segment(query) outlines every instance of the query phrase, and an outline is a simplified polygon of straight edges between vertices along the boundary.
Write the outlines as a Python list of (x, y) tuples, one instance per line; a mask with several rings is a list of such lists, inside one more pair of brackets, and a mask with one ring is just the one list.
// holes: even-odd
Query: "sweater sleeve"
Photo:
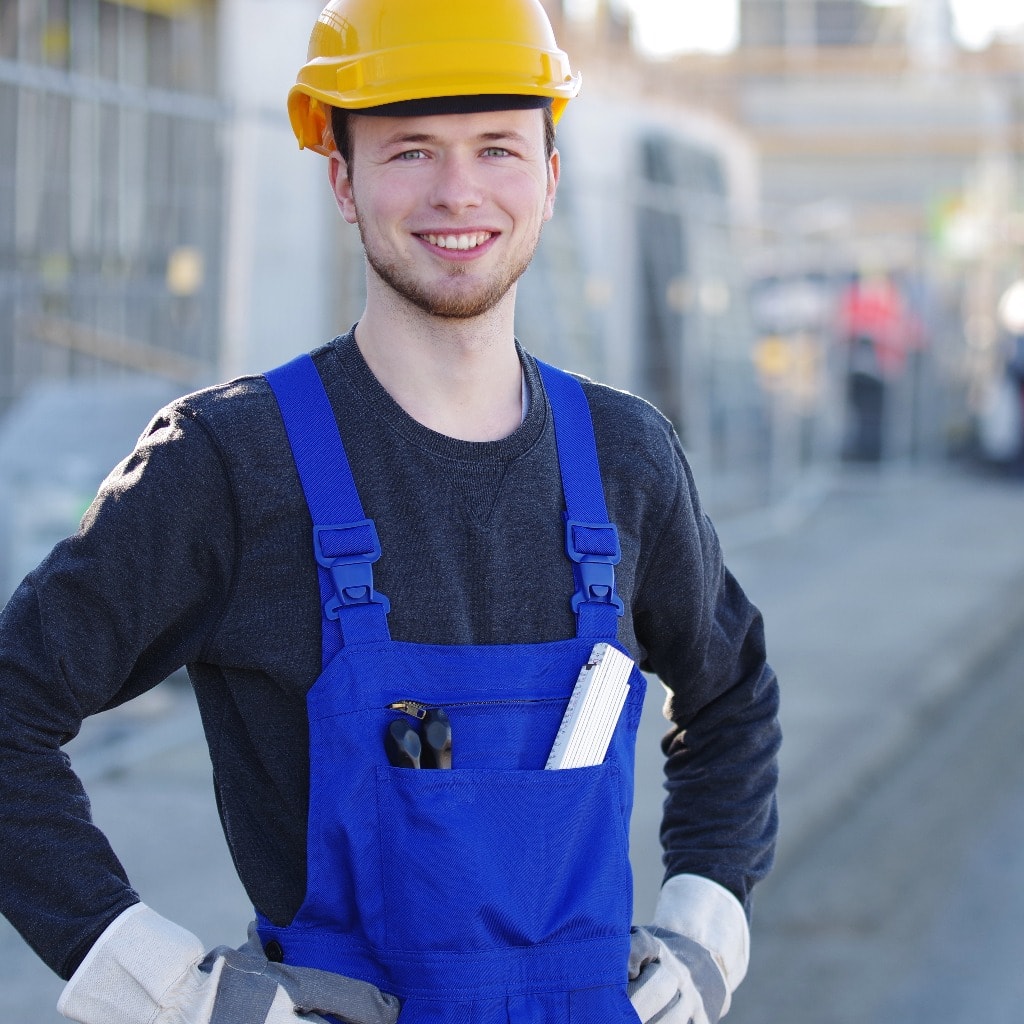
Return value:
[(89, 802), (62, 746), (76, 735), (84, 718), (149, 690), (182, 665), (200, 656), (204, 642), (215, 627), (231, 580), (234, 543), (231, 488), (213, 440), (185, 409), (172, 407), (157, 416), (131, 455), (106, 478), (75, 535), (60, 543), (21, 584), (0, 616), (0, 773), (3, 812), (0, 821), (0, 852), (4, 865), (0, 889), (0, 909), (47, 964), (66, 979), (108, 923), (138, 899), (106, 839), (92, 823)]
[(645, 667), (657, 674), (668, 691), (664, 712), (672, 725), (663, 740), (667, 794), (661, 831), (667, 877), (688, 873), (710, 878), (735, 894), (749, 914), (751, 888), (770, 871), (777, 832), (777, 754), (781, 737), (778, 719), (779, 685), (767, 660), (762, 617), (725, 565), (716, 531), (703, 511), (686, 460), (676, 444), (678, 483), (675, 502), (649, 560), (640, 591), (636, 633), (646, 653)]

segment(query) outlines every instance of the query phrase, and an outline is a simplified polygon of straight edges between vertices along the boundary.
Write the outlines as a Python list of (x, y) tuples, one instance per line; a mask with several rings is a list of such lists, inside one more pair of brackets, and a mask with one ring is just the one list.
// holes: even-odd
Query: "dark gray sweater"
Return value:
[[(304, 898), (308, 776), (305, 695), (320, 671), (320, 606), (310, 521), (275, 401), (263, 377), (244, 378), (182, 398), (157, 414), (132, 454), (109, 475), (75, 535), (59, 545), (18, 589), (0, 618), (0, 813), (0, 909), (55, 971), (68, 978), (105, 925), (138, 899), (104, 838), (90, 822), (88, 802), (60, 745), (78, 732), (82, 718), (142, 693), (185, 664), (194, 686), (208, 739), (219, 809), (234, 862), (253, 904), (276, 923), (287, 923)], [(608, 507), (623, 548), (616, 584), (626, 607), (618, 639), (668, 687), (673, 728), (665, 740), (669, 793), (662, 833), (667, 873), (698, 873), (721, 883), (748, 905), (750, 889), (770, 866), (776, 828), (777, 684), (765, 658), (761, 619), (724, 566), (715, 532), (704, 515), (678, 439), (663, 416), (636, 397), (584, 380), (595, 428)], [(515, 434), (494, 443), (463, 442), (436, 434), (407, 417), (372, 376), (349, 333), (313, 353), (337, 417), (366, 514), (376, 522), (384, 555), (374, 568), (375, 587), (391, 601), (390, 630), (395, 640), (443, 644), (537, 643), (574, 636), (572, 567), (564, 552), (563, 504), (550, 411), (533, 358), (521, 352), (530, 398), (528, 415)]]

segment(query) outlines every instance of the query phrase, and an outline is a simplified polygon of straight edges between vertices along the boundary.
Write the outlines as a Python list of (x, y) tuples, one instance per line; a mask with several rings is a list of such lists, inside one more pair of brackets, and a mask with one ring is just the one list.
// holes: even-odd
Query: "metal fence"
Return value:
[(0, 413), (37, 379), (143, 374), (190, 385), (205, 376), (217, 360), (222, 186), (220, 137), (227, 113), (215, 95), (213, 11), (203, 4), (162, 5), (170, 15), (101, 0), (0, 0)]

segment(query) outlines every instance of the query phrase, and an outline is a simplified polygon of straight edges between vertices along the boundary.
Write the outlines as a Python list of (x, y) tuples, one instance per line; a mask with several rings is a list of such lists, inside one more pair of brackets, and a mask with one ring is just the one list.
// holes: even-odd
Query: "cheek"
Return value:
[(356, 188), (353, 192), (353, 206), (365, 220), (371, 220), (379, 231), (401, 230), (401, 224), (411, 216), (416, 207), (416, 196), (392, 178), (374, 183), (372, 188)]
[(554, 192), (548, 183), (532, 174), (508, 180), (499, 191), (500, 201), (505, 203), (507, 211), (517, 219), (524, 222), (535, 221), (545, 222), (552, 217)]

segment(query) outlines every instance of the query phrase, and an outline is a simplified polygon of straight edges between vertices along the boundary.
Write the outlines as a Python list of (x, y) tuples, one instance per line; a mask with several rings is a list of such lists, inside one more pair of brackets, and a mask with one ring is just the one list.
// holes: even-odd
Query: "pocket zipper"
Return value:
[(411, 717), (421, 720), (425, 718), (428, 711), (432, 705), (428, 705), (421, 702), (409, 699), (403, 699), (387, 705), (388, 710), (397, 710)]
[(447, 702), (442, 705), (435, 703), (428, 703), (411, 699), (402, 699), (386, 705), (388, 710), (396, 710), (417, 719), (423, 720), (430, 709), (438, 707), (453, 708), (498, 705), (506, 706), (511, 705), (545, 703), (563, 701), (568, 698), (552, 697), (542, 697), (544, 698), (498, 699)]

